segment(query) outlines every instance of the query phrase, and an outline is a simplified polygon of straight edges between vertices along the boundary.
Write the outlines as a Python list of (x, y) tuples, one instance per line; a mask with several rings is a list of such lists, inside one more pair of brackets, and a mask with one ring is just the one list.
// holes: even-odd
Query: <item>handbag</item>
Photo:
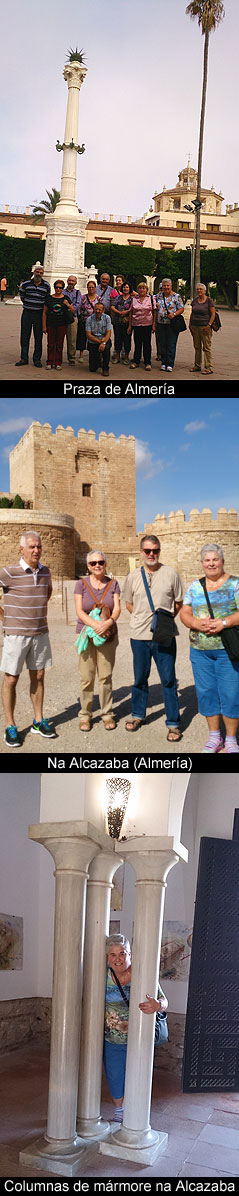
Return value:
[(69, 325), (73, 323), (75, 319), (75, 315), (74, 314), (70, 309), (69, 307), (65, 305), (66, 323), (66, 325)]
[[(179, 315), (174, 316), (173, 323), (173, 327), (176, 331), (177, 335), (181, 332), (188, 329), (187, 328), (184, 318), (182, 314), (177, 314)], [(164, 294), (163, 293), (163, 298), (165, 307), (168, 314), (168, 307), (166, 303)], [(171, 325), (171, 320), (170, 323)]]
[(219, 314), (217, 310), (215, 312), (215, 317), (213, 322), (211, 326), (212, 326), (213, 331), (217, 332), (221, 327), (221, 322)]
[[(167, 1013), (158, 1011), (157, 1009), (156, 1013), (155, 1026), (154, 1045), (157, 1046), (168, 1041), (168, 1034)], [(110, 968), (111, 974), (112, 974), (123, 999), (126, 1005), (129, 1007), (129, 1000), (120, 982), (113, 969), (114, 968)]]
[[(84, 578), (84, 583), (93, 597), (94, 601), (94, 605), (92, 609), (99, 608), (101, 609), (101, 617), (105, 619), (112, 617), (112, 613), (109, 607), (105, 602), (105, 598), (106, 594), (110, 587), (113, 579), (111, 578), (107, 584), (102, 594), (102, 598), (95, 602), (95, 596), (91, 587), (86, 578)], [(106, 636), (107, 640), (112, 640), (117, 633), (117, 625), (115, 620), (114, 620), (110, 629), (106, 632)]]
[(144, 566), (141, 566), (141, 573), (145, 589), (153, 615), (150, 629), (153, 634), (153, 642), (161, 644), (162, 646), (166, 648), (170, 647), (175, 633), (175, 629), (174, 618), (172, 614), (162, 608), (155, 609), (146, 576)]
[[(239, 661), (239, 626), (233, 626), (230, 628), (225, 628), (219, 633), (224, 647), (231, 661)], [(211, 618), (214, 619), (214, 614), (206, 587), (205, 577), (199, 579), (201, 585), (203, 589)]]

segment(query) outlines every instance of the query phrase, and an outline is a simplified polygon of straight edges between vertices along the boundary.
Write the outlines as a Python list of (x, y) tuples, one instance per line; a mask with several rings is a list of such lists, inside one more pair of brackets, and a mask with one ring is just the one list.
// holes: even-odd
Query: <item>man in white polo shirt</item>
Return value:
[(14, 719), (17, 682), (25, 661), (30, 675), (30, 694), (34, 711), (34, 716), (31, 732), (47, 738), (55, 737), (55, 732), (48, 720), (43, 718), (44, 678), (45, 667), (51, 666), (51, 651), (47, 621), (47, 604), (52, 592), (51, 576), (48, 567), (40, 565), (40, 558), (42, 549), (40, 536), (34, 531), (25, 531), (20, 540), (21, 556), (18, 564), (0, 568), (0, 582), (4, 595), (4, 617), (3, 624), (4, 640), (1, 669), (5, 673), (2, 688), (2, 700), (6, 719), (5, 740), (9, 747), (22, 746)]

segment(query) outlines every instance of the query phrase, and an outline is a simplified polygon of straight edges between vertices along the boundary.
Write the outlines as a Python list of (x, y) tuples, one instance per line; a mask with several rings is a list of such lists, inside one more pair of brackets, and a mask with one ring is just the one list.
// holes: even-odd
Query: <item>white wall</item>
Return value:
[(37, 987), (38, 920), (39, 900), (39, 849), (28, 841), (28, 823), (33, 820), (38, 821), (40, 804), (40, 775), (23, 774), (18, 777), (10, 774), (1, 774), (0, 802), (0, 912), (23, 917), (23, 971), (0, 971), (0, 1000), (36, 995)]

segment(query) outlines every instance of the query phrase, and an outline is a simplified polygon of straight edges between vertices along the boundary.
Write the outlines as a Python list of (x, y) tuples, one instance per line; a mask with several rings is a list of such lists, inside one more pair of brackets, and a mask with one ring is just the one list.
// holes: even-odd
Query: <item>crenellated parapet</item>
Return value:
[(201, 512), (196, 508), (192, 508), (187, 519), (181, 509), (169, 513), (168, 517), (164, 514), (157, 514), (153, 522), (145, 524), (143, 531), (138, 534), (138, 551), (141, 537), (144, 533), (157, 535), (161, 543), (161, 559), (176, 568), (180, 573), (185, 585), (195, 577), (199, 576), (202, 569), (200, 558), (201, 548), (207, 543), (217, 543), (223, 548), (226, 570), (234, 574), (239, 574), (239, 515), (234, 507), (227, 510), (223, 506), (218, 509), (216, 517), (213, 517), (211, 509), (204, 507)]

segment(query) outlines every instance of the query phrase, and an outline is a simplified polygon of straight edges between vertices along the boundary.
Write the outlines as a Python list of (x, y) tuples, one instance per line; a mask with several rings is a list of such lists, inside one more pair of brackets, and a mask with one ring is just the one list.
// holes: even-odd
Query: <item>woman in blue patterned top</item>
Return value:
[[(128, 1023), (131, 974), (131, 951), (129, 942), (122, 934), (114, 934), (109, 936), (107, 947), (107, 969), (105, 1007), (104, 1052), (103, 1056), (106, 1075), (114, 1106), (114, 1121), (122, 1122), (127, 1045)], [(157, 1010), (166, 1011), (168, 1004), (167, 1000), (160, 986), (158, 986), (158, 1000), (146, 993), (146, 1000), (138, 1004), (141, 1011), (147, 1014), (154, 1014)], [(117, 984), (117, 979), (124, 992), (126, 1001), (123, 997)]]
[(222, 715), (226, 730), (225, 748), (227, 752), (239, 752), (236, 736), (239, 720), (239, 660), (231, 661), (221, 639), (222, 629), (239, 625), (239, 577), (230, 576), (224, 569), (224, 560), (222, 548), (216, 544), (206, 544), (202, 550), (201, 557), (205, 574), (206, 588), (213, 611), (214, 619), (210, 615), (203, 587), (199, 580), (192, 582), (186, 591), (180, 615), (181, 620), (190, 630), (190, 654), (198, 700), (199, 712), (206, 716), (209, 730), (209, 737), (203, 751), (213, 753), (220, 751), (224, 745), (220, 730), (220, 715)]
[(157, 351), (158, 357), (161, 357), (161, 370), (167, 370), (167, 372), (172, 372), (174, 366), (178, 334), (175, 330), (174, 325), (174, 317), (183, 313), (184, 307), (180, 293), (173, 292), (171, 279), (166, 278), (162, 280), (161, 288), (155, 296), (157, 313), (156, 318), (156, 333)]

